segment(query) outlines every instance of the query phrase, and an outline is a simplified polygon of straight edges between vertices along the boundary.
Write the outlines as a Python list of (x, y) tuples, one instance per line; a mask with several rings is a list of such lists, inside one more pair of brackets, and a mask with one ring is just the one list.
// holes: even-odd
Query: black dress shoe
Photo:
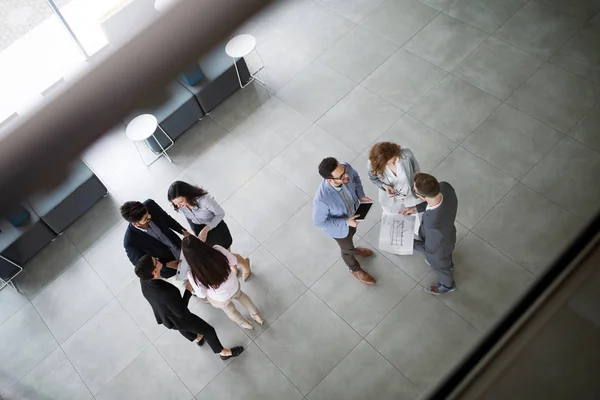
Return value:
[(199, 346), (203, 346), (205, 342), (204, 336), (200, 341), (197, 342), (198, 347)]
[(224, 356), (222, 355), (219, 357), (223, 360), (227, 360), (230, 358), (239, 356), (244, 350), (245, 349), (241, 346), (238, 346), (231, 348), (232, 355), (228, 356)]

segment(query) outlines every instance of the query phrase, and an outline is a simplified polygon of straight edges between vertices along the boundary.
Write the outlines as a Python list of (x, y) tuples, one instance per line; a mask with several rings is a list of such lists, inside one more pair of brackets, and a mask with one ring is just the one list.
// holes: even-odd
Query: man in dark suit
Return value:
[(456, 290), (452, 271), (454, 267), (452, 255), (456, 242), (456, 229), (454, 224), (457, 212), (458, 201), (454, 188), (447, 182), (438, 182), (436, 178), (428, 174), (418, 172), (414, 177), (413, 190), (415, 195), (425, 201), (414, 207), (410, 207), (403, 210), (403, 215), (408, 215), (423, 211), (421, 218), (421, 225), (419, 229), (419, 237), (423, 240), (414, 240), (414, 250), (421, 252), (425, 255), (426, 263), (434, 269), (440, 278), (440, 283), (429, 287), (424, 290), (428, 293), (436, 295), (452, 292)]
[(202, 346), (206, 340), (214, 353), (218, 353), (224, 361), (237, 356), (243, 352), (243, 347), (239, 346), (229, 349), (223, 347), (213, 327), (196, 315), (190, 312), (188, 308), (189, 300), (192, 294), (189, 290), (185, 290), (183, 299), (178, 288), (161, 279), (162, 264), (154, 258), (148, 255), (143, 255), (137, 262), (135, 268), (136, 275), (140, 278), (142, 293), (151, 306), (158, 324), (163, 324), (166, 328), (179, 330), (181, 334), (189, 340)]
[(170, 216), (157, 204), (153, 200), (149, 199), (143, 203), (136, 201), (130, 201), (123, 204), (120, 209), (122, 217), (130, 223), (124, 237), (124, 245), (128, 258), (134, 266), (141, 257), (147, 254), (158, 259), (163, 266), (161, 273), (162, 278), (170, 278), (176, 274), (181, 252), (181, 239), (175, 232), (185, 236), (189, 234), (179, 223)]

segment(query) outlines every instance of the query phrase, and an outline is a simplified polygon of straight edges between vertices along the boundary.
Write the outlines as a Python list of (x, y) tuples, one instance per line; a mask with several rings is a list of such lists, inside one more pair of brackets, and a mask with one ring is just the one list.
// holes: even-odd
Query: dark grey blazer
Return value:
[(427, 202), (420, 203), (417, 207), (417, 212), (423, 212), (419, 234), (423, 241), (415, 241), (414, 246), (415, 250), (419, 251), (425, 254), (427, 260), (431, 263), (444, 263), (451, 260), (451, 255), (455, 247), (456, 241), (456, 229), (454, 224), (457, 212), (458, 200), (454, 189), (448, 182), (440, 182), (440, 190), (443, 196), (443, 200), (441, 204), (438, 208), (431, 210), (426, 210)]

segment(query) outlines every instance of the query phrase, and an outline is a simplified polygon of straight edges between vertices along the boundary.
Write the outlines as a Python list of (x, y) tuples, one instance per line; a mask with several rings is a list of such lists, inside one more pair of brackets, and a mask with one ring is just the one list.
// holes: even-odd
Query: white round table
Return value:
[[(156, 117), (150, 114), (142, 114), (130, 121), (126, 128), (126, 136), (133, 141), (140, 157), (145, 165), (149, 166), (157, 160), (163, 154), (171, 163), (172, 161), (166, 152), (166, 150), (172, 146), (174, 142), (159, 125)], [(141, 141), (145, 141), (151, 137), (153, 138), (161, 149), (161, 153), (153, 160), (149, 163), (146, 163), (138, 147), (136, 142)], [(162, 146), (156, 137), (155, 134), (157, 127), (165, 135), (170, 142), (170, 145), (165, 148)]]
[(233, 58), (240, 58), (245, 56), (251, 53), (255, 49), (256, 45), (256, 41), (255, 37), (249, 34), (241, 34), (231, 39), (227, 44), (225, 48), (226, 54)]
[[(257, 73), (265, 68), (265, 66), (260, 55), (256, 49), (256, 40), (254, 36), (249, 34), (241, 34), (234, 37), (226, 44), (225, 51), (228, 56), (232, 58), (238, 77), (241, 89), (245, 87), (255, 79), (264, 85), (270, 95), (269, 90), (264, 79), (258, 78)], [(255, 72), (250, 74), (250, 79), (244, 84), (241, 79), (239, 71), (237, 66), (236, 59), (245, 57), (254, 51), (260, 61), (260, 67)]]

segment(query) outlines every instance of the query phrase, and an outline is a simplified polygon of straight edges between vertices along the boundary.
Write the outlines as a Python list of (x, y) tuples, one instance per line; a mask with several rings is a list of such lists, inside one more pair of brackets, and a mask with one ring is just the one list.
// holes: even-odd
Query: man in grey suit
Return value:
[(405, 208), (401, 213), (408, 215), (423, 211), (419, 233), (420, 240), (414, 240), (414, 250), (424, 253), (426, 263), (434, 269), (440, 278), (440, 283), (429, 287), (424, 290), (428, 293), (436, 295), (452, 292), (456, 290), (452, 271), (454, 267), (452, 255), (456, 242), (456, 229), (454, 224), (457, 212), (458, 201), (454, 188), (447, 182), (438, 182), (436, 178), (428, 174), (422, 173), (414, 174), (413, 192), (416, 196), (425, 201), (414, 207)]

